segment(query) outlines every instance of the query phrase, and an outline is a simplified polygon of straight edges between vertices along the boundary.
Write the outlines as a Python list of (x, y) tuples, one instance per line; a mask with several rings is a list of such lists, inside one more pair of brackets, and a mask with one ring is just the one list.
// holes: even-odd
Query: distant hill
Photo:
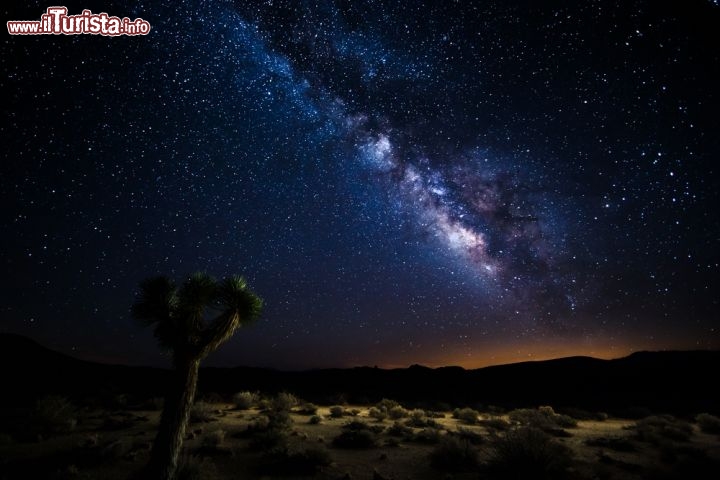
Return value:
[(135, 367), (103, 364), (79, 360), (67, 355), (51, 350), (24, 336), (13, 334), (0, 333), (0, 376), (5, 394), (0, 397), (0, 404), (23, 404), (45, 394), (55, 393), (78, 397), (88, 396), (107, 397), (114, 396), (120, 393), (159, 394), (163, 391), (169, 372), (163, 369), (148, 367)]
[[(267, 392), (288, 391), (306, 399), (321, 403), (357, 402), (362, 403), (373, 402), (385, 397), (431, 408), (443, 403), (452, 406), (497, 405), (507, 407), (550, 405), (609, 411), (619, 413), (641, 410), (678, 413), (719, 412), (720, 396), (715, 392), (716, 376), (720, 366), (720, 351), (669, 351), (665, 352), (639, 352), (620, 359), (604, 360), (587, 357), (571, 357), (545, 361), (527, 362), (467, 370), (460, 367), (429, 368), (415, 365), (405, 369), (386, 369), (363, 367), (348, 369), (328, 369), (291, 372), (246, 367), (230, 368), (202, 368), (200, 376), (200, 392), (228, 394), (242, 390), (259, 390)], [(156, 368), (109, 365), (83, 361), (52, 351), (25, 337), (0, 333), (0, 376), (5, 394), (0, 397), (1, 404), (29, 402), (43, 394), (58, 393), (76, 397), (105, 397), (123, 393), (138, 398), (162, 395), (170, 371)]]

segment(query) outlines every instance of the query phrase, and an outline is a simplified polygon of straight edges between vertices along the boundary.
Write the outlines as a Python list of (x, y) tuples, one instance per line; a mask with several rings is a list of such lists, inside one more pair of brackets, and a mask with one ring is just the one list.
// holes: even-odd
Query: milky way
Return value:
[[(66, 5), (71, 15), (87, 9), (147, 20), (153, 27), (148, 36), (115, 38), (92, 36), (7, 36), (3, 44), (4, 141), (1, 258), (11, 275), (4, 278), (3, 326), (82, 357), (122, 362), (162, 363), (150, 334), (133, 322), (128, 313), (138, 281), (157, 272), (180, 277), (198, 269), (220, 276), (243, 273), (268, 305), (259, 324), (242, 331), (212, 362), (293, 368), (366, 364), (391, 365), (459, 363), (466, 366), (574, 354), (616, 356), (638, 349), (718, 347), (718, 195), (717, 86), (720, 82), (717, 24), (720, 10), (713, 2), (699, 1), (680, 8), (650, 2), (504, 2), (276, 1), (190, 1), (168, 7), (139, 3)], [(48, 6), (31, 2), (6, 13), (7, 20), (36, 19)]]

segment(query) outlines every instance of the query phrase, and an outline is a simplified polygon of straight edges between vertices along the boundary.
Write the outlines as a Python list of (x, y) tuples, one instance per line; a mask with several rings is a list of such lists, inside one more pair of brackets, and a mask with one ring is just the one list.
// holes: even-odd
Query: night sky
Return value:
[[(292, 369), (337, 366), (482, 365), (573, 355), (616, 358), (636, 350), (720, 348), (720, 177), (720, 101), (720, 8), (715, 1), (658, 2), (653, 0), (533, 1), (246, 0), (205, 2), (64, 2), (72, 15), (85, 9), (147, 20), (153, 28), (148, 36), (110, 38), (98, 36), (4, 36), (2, 43), (2, 153), (0, 191), (1, 330), (28, 335), (46, 345), (82, 358), (120, 363), (166, 365), (149, 329), (141, 327), (128, 313), (140, 280), (165, 273), (179, 280), (198, 269), (219, 277), (241, 273), (267, 305), (257, 324), (242, 330), (206, 363)], [(38, 19), (51, 2), (3, 6), (5, 21)]]

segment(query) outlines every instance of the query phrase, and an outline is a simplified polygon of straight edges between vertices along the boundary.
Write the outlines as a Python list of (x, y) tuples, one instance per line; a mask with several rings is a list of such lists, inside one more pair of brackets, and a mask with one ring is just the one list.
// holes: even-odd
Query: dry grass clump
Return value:
[(453, 472), (471, 471), (477, 469), (479, 462), (479, 456), (477, 451), (469, 441), (455, 436), (444, 436), (430, 454), (430, 461), (432, 466), (440, 471)]
[(258, 405), (260, 397), (258, 393), (254, 392), (246, 391), (242, 391), (244, 392), (239, 392), (233, 395), (233, 403), (235, 404), (235, 408), (239, 410), (248, 410)]
[(205, 402), (201, 401), (195, 403), (192, 408), (190, 414), (190, 423), (201, 423), (213, 421), (215, 417), (214, 410), (211, 405)]
[(511, 411), (508, 415), (511, 422), (517, 425), (539, 429), (557, 436), (570, 436), (565, 432), (560, 431), (565, 428), (577, 428), (577, 420), (569, 416), (555, 413), (552, 407), (544, 406), (537, 409), (518, 409)]
[(388, 416), (387, 410), (381, 409), (377, 407), (371, 407), (368, 412), (368, 416), (380, 422), (384, 421)]
[(376, 447), (378, 444), (376, 433), (372, 428), (363, 422), (354, 421), (343, 426), (343, 431), (333, 439), (333, 445), (339, 448), (356, 449), (363, 449)]
[(430, 418), (424, 410), (417, 409), (410, 411), (408, 418), (405, 422), (407, 426), (418, 428), (428, 428), (426, 427), (438, 428), (439, 424), (432, 418)]
[(570, 468), (573, 463), (573, 456), (571, 450), (538, 428), (532, 427), (520, 427), (508, 431), (505, 436), (496, 438), (493, 444), (486, 470), (490, 478), (505, 479), (518, 479), (557, 480), (570, 478)]
[(668, 415), (659, 415), (657, 416), (650, 416), (637, 421), (635, 425), (631, 428), (635, 430), (635, 436), (638, 440), (652, 444), (657, 446), (661, 446), (670, 442), (685, 442), (689, 441), (693, 431), (692, 427), (689, 423), (679, 420), (672, 416)]
[(342, 418), (346, 413), (344, 407), (336, 405), (329, 408), (331, 418)]
[(476, 410), (469, 408), (464, 408), (460, 409), (455, 409), (453, 412), (453, 418), (457, 419), (463, 423), (469, 425), (474, 425), (478, 423), (480, 414)]

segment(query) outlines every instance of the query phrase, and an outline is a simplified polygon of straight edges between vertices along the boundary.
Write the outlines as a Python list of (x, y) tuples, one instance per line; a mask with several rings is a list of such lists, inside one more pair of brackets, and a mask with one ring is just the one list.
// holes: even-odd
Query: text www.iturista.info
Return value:
[(58, 34), (71, 35), (86, 34), (110, 36), (131, 35), (147, 35), (151, 29), (150, 23), (140, 18), (134, 20), (114, 16), (110, 16), (106, 13), (93, 14), (90, 10), (84, 9), (80, 15), (67, 15), (68, 11), (66, 7), (59, 6), (47, 8), (46, 13), (42, 14), (39, 21), (7, 21), (8, 33), (12, 35), (37, 35)]

